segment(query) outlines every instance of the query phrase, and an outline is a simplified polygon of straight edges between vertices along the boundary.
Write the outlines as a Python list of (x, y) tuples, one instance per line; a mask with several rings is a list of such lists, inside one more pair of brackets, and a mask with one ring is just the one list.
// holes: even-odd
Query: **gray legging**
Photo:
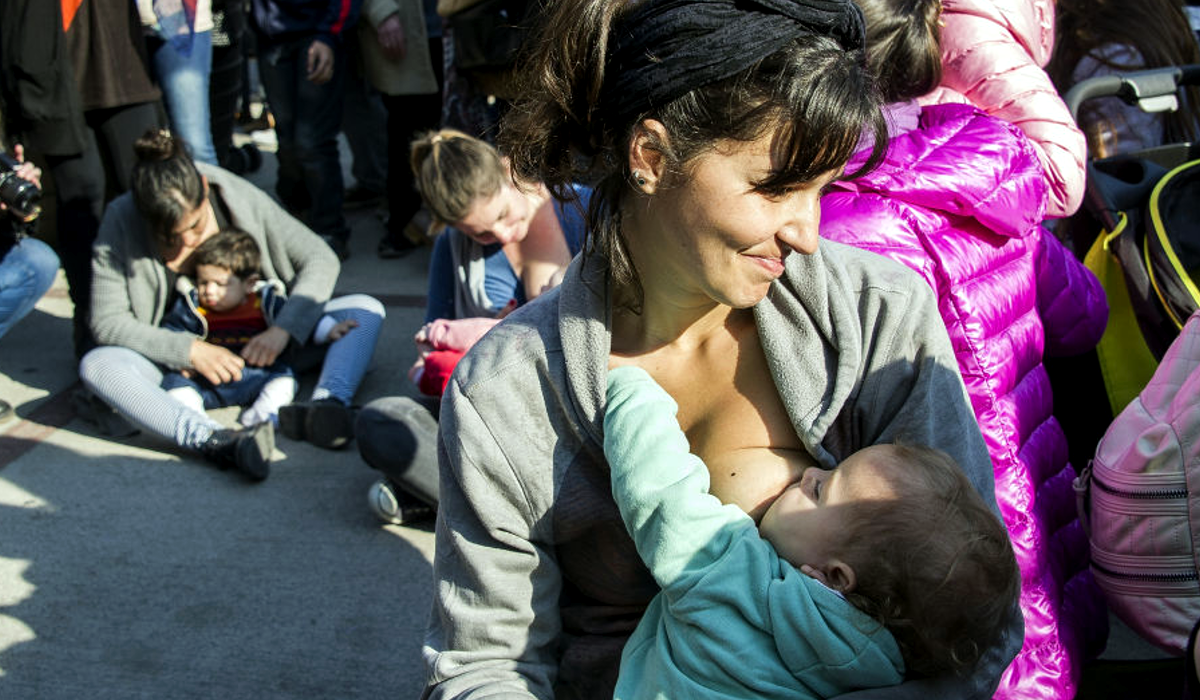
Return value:
[[(120, 346), (102, 346), (89, 351), (80, 363), (80, 378), (93, 393), (140, 427), (186, 448), (198, 449), (222, 426), (204, 413), (199, 413), (169, 396), (161, 387), (163, 369), (136, 351)], [(312, 395), (313, 400), (332, 397), (349, 404), (370, 363), (385, 313), (383, 305), (370, 296), (358, 294), (336, 298), (326, 303), (323, 312), (339, 321), (353, 319), (359, 323), (356, 328), (326, 348), (306, 346), (301, 352), (301, 360), (310, 350), (324, 353), (320, 376)]]
[(408, 397), (391, 396), (377, 399), (367, 404), (360, 410), (355, 426), (355, 437), (361, 456), (372, 467), (384, 473), (392, 483), (409, 495), (431, 506), (438, 504), (438, 469), (437, 446), (438, 424), (434, 414), (426, 407)]

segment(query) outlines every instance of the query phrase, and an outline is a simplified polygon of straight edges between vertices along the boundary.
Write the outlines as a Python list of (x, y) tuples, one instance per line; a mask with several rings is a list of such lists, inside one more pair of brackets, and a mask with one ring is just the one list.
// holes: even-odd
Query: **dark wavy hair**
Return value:
[(135, 205), (145, 220), (149, 229), (159, 242), (169, 246), (175, 243), (172, 230), (184, 215), (200, 206), (206, 196), (203, 180), (192, 159), (183, 140), (162, 129), (152, 129), (136, 140), (133, 147), (137, 160), (132, 171), (131, 190)]
[(620, 215), (622, 201), (633, 194), (627, 151), (636, 127), (651, 118), (664, 124), (670, 142), (654, 144), (667, 158), (669, 173), (685, 177), (688, 163), (723, 140), (748, 142), (773, 132), (777, 167), (757, 188), (768, 193), (811, 181), (824, 173), (841, 168), (858, 149), (865, 131), (875, 137), (875, 150), (860, 173), (874, 167), (882, 156), (887, 134), (877, 90), (861, 51), (847, 50), (832, 38), (816, 35), (799, 38), (733, 76), (695, 88), (664, 105), (624, 118), (611, 113), (599, 96), (604, 83), (610, 30), (631, 5), (627, 0), (557, 0), (549, 6), (520, 65), (520, 83), (527, 89), (506, 115), (499, 134), (500, 151), (510, 158), (515, 179), (543, 183), (563, 202), (575, 198), (570, 185), (581, 182), (594, 188), (588, 213), (588, 242), (584, 254), (597, 254), (606, 259), (623, 307), (641, 308), (641, 283), (622, 238)]
[(254, 238), (244, 231), (232, 227), (221, 230), (204, 241), (195, 249), (192, 258), (195, 265), (210, 265), (228, 270), (235, 276), (244, 281), (251, 276), (260, 274), (261, 252)]

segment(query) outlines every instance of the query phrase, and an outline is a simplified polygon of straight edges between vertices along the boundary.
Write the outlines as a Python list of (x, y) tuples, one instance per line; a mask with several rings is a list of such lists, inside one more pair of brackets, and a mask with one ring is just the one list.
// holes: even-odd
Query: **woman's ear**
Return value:
[(655, 190), (662, 180), (667, 168), (667, 158), (664, 152), (669, 140), (666, 128), (661, 122), (651, 119), (645, 119), (635, 127), (629, 148), (629, 160), (632, 179), (636, 188), (647, 194), (653, 194)]

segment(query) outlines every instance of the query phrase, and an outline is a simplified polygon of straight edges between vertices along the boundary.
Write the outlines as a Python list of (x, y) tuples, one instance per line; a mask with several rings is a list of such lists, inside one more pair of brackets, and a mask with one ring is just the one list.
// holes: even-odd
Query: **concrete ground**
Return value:
[[(334, 453), (279, 437), (277, 458), (269, 480), (254, 486), (150, 436), (112, 440), (74, 416), (69, 399), (77, 380), (71, 344), (70, 304), (62, 277), (33, 312), (0, 342), (0, 397), (17, 407), (18, 419), (0, 425), (0, 697), (16, 699), (111, 699), (415, 698), (424, 680), (419, 648), (429, 607), (433, 542), (431, 527), (382, 526), (366, 508), (366, 492), (375, 477), (353, 447)], [(422, 320), (428, 250), (397, 260), (378, 260), (373, 251), (383, 229), (374, 211), (350, 212), (352, 256), (343, 266), (337, 292), (368, 292), (385, 302), (388, 314), (373, 366), (359, 393), (360, 403), (381, 395), (414, 393), (404, 374), (415, 354), (410, 337)], [(1163, 656), (1115, 621), (1107, 659), (1157, 659)], [(266, 165), (251, 179), (270, 190), (274, 158), (268, 152)]]
[[(255, 486), (149, 435), (114, 441), (74, 415), (69, 399), (77, 380), (71, 340), (71, 304), (61, 277), (37, 308), (0, 342), (0, 397), (15, 406), (19, 419), (0, 424), (0, 698), (100, 698), (415, 698), (424, 682), (419, 648), (429, 607), (433, 542), (431, 527), (382, 526), (367, 509), (366, 493), (375, 476), (353, 447), (332, 453), (279, 437), (271, 478)], [(372, 367), (358, 395), (360, 403), (381, 395), (413, 392), (404, 374), (415, 353), (410, 337), (422, 321), (428, 249), (399, 260), (379, 260), (373, 250), (384, 230), (374, 210), (347, 212), (355, 231), (336, 291), (370, 293), (385, 302), (388, 315)], [(266, 166), (252, 178), (262, 186), (273, 182), (273, 155), (268, 153)], [(310, 375), (300, 390), (304, 397), (315, 379)], [(232, 423), (237, 413), (226, 410), (219, 418)]]

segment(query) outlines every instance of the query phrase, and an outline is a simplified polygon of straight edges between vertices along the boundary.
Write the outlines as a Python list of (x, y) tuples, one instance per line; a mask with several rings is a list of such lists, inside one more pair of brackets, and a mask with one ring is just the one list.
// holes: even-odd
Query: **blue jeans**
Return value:
[(346, 240), (350, 230), (343, 215), (343, 180), (337, 138), (341, 125), (345, 84), (347, 52), (340, 46), (334, 48), (334, 69), (332, 79), (318, 86), (307, 79), (307, 50), (314, 40), (310, 38), (272, 45), (269, 38), (259, 34), (259, 72), (276, 125), (278, 167), (277, 192), (283, 205), (293, 212), (309, 211), (305, 222), (319, 235)]
[(36, 303), (52, 284), (59, 266), (59, 258), (48, 245), (37, 239), (25, 238), (12, 247), (0, 262), (0, 337), (4, 336), (12, 326), (31, 311)]
[(200, 395), (206, 409), (222, 408), (228, 406), (248, 406), (254, 404), (265, 385), (274, 378), (294, 376), (292, 369), (282, 362), (277, 362), (269, 367), (261, 367), (247, 366), (242, 368), (240, 380), (213, 385), (202, 377), (190, 379), (177, 372), (166, 373), (161, 386), (165, 390), (170, 391), (177, 388), (190, 387)]
[(170, 120), (172, 131), (187, 143), (195, 160), (215, 165), (217, 161), (211, 130), (209, 90), (212, 55), (211, 31), (194, 33), (190, 55), (185, 56), (180, 53), (168, 42), (153, 42), (158, 44), (152, 55), (154, 71), (162, 90), (165, 104)]

